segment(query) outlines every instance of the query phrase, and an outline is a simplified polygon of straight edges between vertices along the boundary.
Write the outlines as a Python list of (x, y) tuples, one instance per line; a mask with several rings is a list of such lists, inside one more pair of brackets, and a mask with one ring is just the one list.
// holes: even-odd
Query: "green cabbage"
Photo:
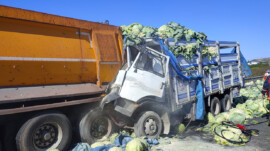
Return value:
[(95, 148), (98, 147), (106, 145), (102, 142), (96, 142), (92, 144), (91, 143), (91, 148)]
[(45, 151), (61, 151), (58, 149), (48, 149)]
[(113, 147), (108, 150), (110, 151), (122, 151), (122, 148), (120, 147)]
[(230, 119), (229, 120), (235, 124), (243, 124), (244, 123), (246, 118), (245, 114), (234, 112), (236, 113), (231, 114)]
[(212, 113), (210, 111), (207, 115), (208, 123), (214, 123), (215, 121), (215, 119)]
[[(147, 26), (144, 27), (143, 25), (136, 23), (127, 26), (125, 25), (121, 26), (122, 30), (122, 33), (125, 38), (124, 39), (124, 44), (127, 46), (131, 46), (135, 45), (142, 44), (145, 38), (159, 37), (163, 39), (172, 38), (177, 42), (177, 41), (182, 40), (190, 41), (192, 39), (198, 40), (196, 44), (190, 44), (181, 46), (177, 46), (169, 47), (169, 50), (173, 52), (175, 56), (180, 55), (182, 55), (188, 59), (192, 59), (195, 54), (196, 54), (200, 44), (203, 44), (203, 40), (207, 40), (207, 36), (204, 33), (200, 32), (196, 32), (192, 30), (180, 25), (179, 23), (171, 22), (166, 25), (162, 25), (161, 27), (157, 28), (155, 28)], [(206, 55), (203, 55), (203, 57), (209, 56), (213, 56), (218, 53), (217, 52), (216, 50), (208, 49), (204, 51)]]
[(255, 102), (251, 104), (247, 104), (247, 109), (249, 109), (254, 112), (258, 111), (258, 110), (260, 107), (258, 103), (256, 102)]
[(109, 139), (111, 143), (114, 143), (115, 139), (120, 135), (117, 133), (113, 133), (110, 137)]
[(180, 124), (178, 127), (178, 133), (180, 133), (184, 132), (185, 128), (185, 125), (184, 124)]
[(126, 146), (126, 151), (142, 151), (147, 150), (148, 144), (149, 143), (145, 142), (147, 141), (141, 138), (135, 138), (129, 142)]
[[(248, 87), (240, 90), (240, 94), (246, 98), (247, 98), (247, 102), (239, 101), (237, 101), (242, 103), (240, 103), (235, 106), (237, 107), (232, 109), (228, 112), (221, 113), (213, 117), (211, 113), (208, 113), (207, 117), (208, 119), (208, 124), (201, 128), (200, 128), (196, 130), (208, 132), (213, 135), (214, 135), (214, 140), (219, 144), (233, 146), (241, 146), (246, 144), (234, 144), (229, 142), (225, 139), (224, 139), (215, 134), (221, 135), (221, 131), (223, 131), (223, 133), (224, 137), (231, 140), (240, 142), (242, 139), (244, 142), (248, 140), (248, 137), (245, 136), (240, 129), (226, 126), (220, 124), (224, 121), (229, 121), (234, 123), (235, 124), (242, 124), (246, 122), (246, 119), (251, 119), (255, 117), (259, 117), (269, 112), (268, 108), (267, 110), (267, 105), (269, 105), (269, 101), (260, 97), (260, 90), (256, 87)], [(256, 83), (259, 88), (263, 86), (263, 81), (261, 80), (257, 80)], [(254, 120), (250, 122), (255, 124), (259, 122)], [(213, 131), (216, 130), (216, 133)], [(258, 135), (256, 134), (251, 134), (254, 135)]]
[(215, 116), (215, 123), (221, 124), (223, 122), (221, 121), (226, 121), (227, 120), (225, 116), (223, 115), (225, 114), (219, 114)]

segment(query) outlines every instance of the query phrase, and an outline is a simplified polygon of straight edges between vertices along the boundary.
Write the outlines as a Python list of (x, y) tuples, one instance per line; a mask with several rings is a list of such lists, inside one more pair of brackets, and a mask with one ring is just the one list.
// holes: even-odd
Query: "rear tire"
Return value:
[(221, 111), (221, 104), (218, 98), (216, 97), (215, 97), (211, 100), (210, 111), (213, 115), (216, 115), (220, 113)]
[(225, 94), (223, 98), (221, 99), (221, 103), (222, 111), (227, 112), (231, 109), (232, 106), (231, 103), (230, 95), (226, 94)]
[(94, 109), (87, 113), (81, 120), (79, 126), (79, 130), (81, 141), (91, 144), (105, 136), (106, 137), (110, 136), (110, 135), (113, 131), (113, 125), (111, 119), (104, 113), (100, 110), (98, 109)]
[(134, 131), (137, 137), (144, 136), (145, 136), (151, 139), (156, 138), (158, 138), (160, 136), (162, 128), (162, 122), (160, 116), (156, 113), (152, 111), (148, 111), (144, 112), (139, 116), (137, 121), (134, 126)]
[(16, 138), (16, 142), (18, 151), (44, 151), (51, 148), (56, 148), (62, 151), (63, 150), (64, 151), (68, 149), (72, 136), (71, 125), (68, 119), (64, 114), (56, 113), (47, 113), (35, 117), (31, 119), (24, 123), (17, 134)]

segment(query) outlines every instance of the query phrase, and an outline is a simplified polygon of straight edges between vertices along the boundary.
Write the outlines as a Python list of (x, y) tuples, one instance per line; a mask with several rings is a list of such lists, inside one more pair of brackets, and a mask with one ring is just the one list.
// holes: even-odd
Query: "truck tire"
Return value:
[(72, 136), (71, 125), (68, 119), (65, 115), (58, 113), (47, 113), (40, 115), (30, 119), (26, 122), (22, 126), (17, 134), (16, 139), (16, 143), (18, 151), (44, 151), (51, 148), (53, 149), (56, 148), (62, 151), (63, 151), (67, 150), (70, 144)]
[(134, 130), (136, 137), (145, 136), (151, 139), (156, 138), (158, 138), (161, 133), (162, 127), (162, 122), (160, 116), (156, 113), (152, 111), (148, 111), (141, 113), (138, 118), (137, 121), (134, 126)]
[(113, 125), (111, 119), (104, 113), (99, 109), (94, 109), (87, 113), (81, 120), (79, 124), (79, 129), (80, 137), (82, 142), (86, 142), (90, 144), (94, 143), (96, 140), (100, 139), (105, 136), (106, 137), (110, 136), (113, 130)]
[(230, 110), (232, 106), (231, 103), (230, 95), (226, 94), (225, 94), (223, 98), (221, 99), (221, 103), (222, 111), (226, 112)]
[(221, 111), (221, 105), (220, 100), (216, 97), (215, 97), (211, 100), (210, 111), (213, 115), (216, 115), (220, 113)]

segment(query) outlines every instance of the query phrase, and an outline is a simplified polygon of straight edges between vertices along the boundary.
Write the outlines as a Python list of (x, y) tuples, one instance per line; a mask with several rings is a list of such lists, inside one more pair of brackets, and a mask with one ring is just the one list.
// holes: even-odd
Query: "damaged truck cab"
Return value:
[[(168, 83), (169, 69), (169, 57), (164, 54), (163, 53), (158, 41), (148, 40), (147, 44), (142, 46), (131, 46), (127, 47), (125, 56), (127, 61), (120, 70), (117, 75), (114, 81), (110, 84), (108, 88), (109, 94), (104, 97), (101, 103), (102, 108), (108, 103), (113, 103), (115, 107), (114, 110), (128, 117), (132, 117), (133, 119), (138, 120), (137, 118), (142, 116), (147, 113), (150, 117), (145, 124), (145, 131), (135, 131), (137, 136), (152, 136), (156, 137), (160, 134), (162, 125), (164, 125), (163, 133), (168, 134), (170, 127), (169, 120), (168, 111), (165, 92), (166, 92), (166, 83)], [(141, 123), (136, 122), (138, 123), (134, 126), (140, 126)]]
[[(159, 39), (149, 38), (151, 39), (145, 39), (145, 43), (141, 45), (128, 46), (124, 54), (125, 62), (117, 75), (107, 88), (107, 94), (100, 103), (100, 107), (104, 110), (110, 110), (110, 116), (117, 125), (135, 128), (134, 129), (136, 136), (146, 136), (150, 138), (156, 138), (161, 134), (169, 134), (171, 126), (180, 122), (185, 118), (196, 120), (196, 106), (198, 102), (196, 95), (196, 90), (197, 80), (185, 80), (178, 76), (170, 62), (170, 57), (165, 50), (168, 46), (192, 44), (196, 45), (196, 41), (185, 42), (185, 41), (175, 42), (169, 39), (164, 42)], [(194, 77), (199, 75), (203, 76), (200, 80), (203, 86), (203, 101), (205, 105), (203, 111), (206, 109), (214, 114), (217, 114), (223, 111), (228, 111), (231, 107), (234, 96), (237, 96), (242, 84), (241, 60), (239, 44), (236, 42), (205, 41), (202, 46), (215, 47), (217, 51), (217, 56), (212, 58), (202, 57), (201, 48), (199, 49), (196, 56), (189, 60), (180, 55), (176, 56), (179, 67), (184, 76), (189, 76)], [(221, 54), (219, 50), (228, 48), (233, 48), (233, 52)], [(212, 65), (210, 71), (203, 70), (203, 66)], [(198, 67), (194, 70), (187, 70), (187, 67)]]

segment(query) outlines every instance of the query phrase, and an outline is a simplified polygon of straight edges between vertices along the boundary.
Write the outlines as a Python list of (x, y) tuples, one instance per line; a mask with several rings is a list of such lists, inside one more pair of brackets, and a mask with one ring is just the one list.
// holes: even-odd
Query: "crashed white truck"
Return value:
[[(146, 136), (149, 138), (155, 138), (162, 134), (169, 134), (171, 126), (180, 122), (185, 118), (196, 120), (196, 114), (198, 114), (198, 107), (205, 113), (204, 109), (211, 112), (215, 115), (221, 112), (229, 110), (233, 101), (233, 97), (239, 95), (239, 91), (243, 83), (241, 67), (241, 59), (245, 60), (241, 54), (238, 42), (210, 41), (204, 41), (197, 53), (193, 58), (189, 60), (180, 55), (175, 57), (170, 54), (167, 48), (174, 45), (196, 44), (196, 40), (188, 42), (184, 41), (175, 42), (172, 38), (164, 41), (152, 38), (146, 39), (143, 45), (129, 46), (125, 49), (125, 57), (126, 63), (124, 63), (114, 80), (109, 84), (106, 91), (107, 95), (103, 99), (100, 106), (108, 115), (117, 126), (128, 128), (133, 128), (136, 136)], [(217, 48), (217, 56), (211, 58), (202, 56), (201, 50), (203, 46)], [(203, 102), (198, 106), (199, 101), (196, 86), (198, 86), (198, 81), (200, 81), (202, 86)], [(233, 49), (230, 52), (222, 53), (221, 49)], [(202, 68), (210, 65), (211, 69), (207, 71)], [(189, 67), (196, 67), (195, 70), (185, 70)], [(177, 60), (177, 64), (173, 65), (173, 60)], [(191, 78), (187, 80), (187, 77), (202, 77), (200, 78)]]

